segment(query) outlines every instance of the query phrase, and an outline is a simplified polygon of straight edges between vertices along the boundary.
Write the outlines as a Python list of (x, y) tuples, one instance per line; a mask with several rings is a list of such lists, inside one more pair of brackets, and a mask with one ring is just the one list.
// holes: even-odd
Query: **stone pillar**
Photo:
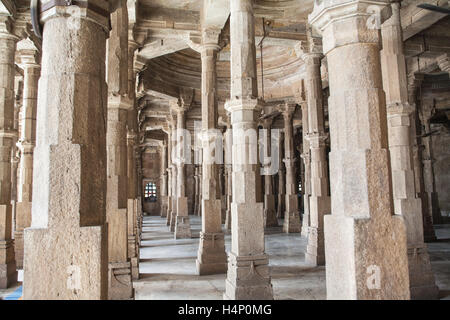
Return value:
[(220, 164), (216, 162), (216, 153), (223, 152), (222, 148), (218, 148), (217, 143), (217, 139), (223, 138), (217, 127), (218, 116), (217, 111), (216, 66), (217, 54), (220, 49), (218, 42), (220, 34), (220, 29), (207, 29), (202, 31), (202, 48), (201, 52), (202, 68), (202, 131), (201, 135), (203, 154), (202, 169), (203, 169), (202, 178), (203, 185), (202, 192), (202, 230), (200, 234), (200, 242), (196, 264), (198, 275), (226, 273), (227, 269), (227, 256), (225, 250), (224, 234), (222, 231), (222, 206), (219, 170)]
[(186, 173), (185, 164), (187, 153), (191, 151), (186, 148), (186, 140), (187, 138), (185, 134), (186, 127), (185, 112), (189, 109), (192, 98), (188, 104), (184, 98), (180, 98), (175, 108), (177, 115), (177, 128), (175, 136), (177, 140), (177, 158), (175, 162), (177, 167), (176, 184), (177, 184), (176, 203), (176, 213), (174, 231), (174, 235), (175, 239), (191, 238), (190, 224), (188, 212), (188, 201), (185, 193)]
[(306, 74), (305, 85), (307, 108), (307, 132), (306, 139), (309, 145), (310, 151), (310, 171), (304, 180), (310, 179), (309, 215), (308, 243), (305, 258), (306, 262), (316, 266), (325, 264), (324, 237), (324, 229), (323, 227), (324, 215), (331, 213), (331, 200), (329, 194), (328, 165), (326, 157), (326, 146), (325, 141), (327, 138), (325, 131), (323, 97), (322, 82), (320, 70), (322, 55), (322, 45), (320, 39), (312, 36), (308, 31), (308, 41), (304, 44), (302, 57), (306, 66)]
[(161, 179), (160, 187), (161, 193), (161, 205), (162, 203), (161, 212), (161, 217), (163, 218), (167, 217), (167, 141), (163, 141), (162, 145), (161, 146)]
[(138, 208), (139, 204), (137, 190), (140, 183), (137, 178), (136, 161), (136, 151), (138, 142), (138, 117), (136, 104), (136, 91), (135, 87), (137, 74), (138, 70), (134, 68), (134, 60), (135, 52), (139, 45), (133, 40), (132, 30), (128, 30), (128, 69), (128, 74), (127, 78), (128, 82), (127, 90), (128, 96), (131, 106), (127, 113), (127, 198), (127, 211), (128, 257), (131, 263), (132, 279), (139, 279), (139, 243), (137, 231), (138, 231)]
[(294, 142), (292, 118), (296, 105), (291, 103), (286, 103), (282, 109), (284, 121), (285, 143), (285, 156), (284, 161), (286, 169), (286, 208), (283, 227), (283, 232), (290, 233), (296, 233), (301, 232), (301, 225), (299, 213), (297, 191), (298, 193), (298, 187), (296, 182), (295, 169), (295, 165)]
[(302, 114), (302, 148), (303, 148), (301, 156), (304, 166), (303, 183), (302, 187), (303, 193), (303, 219), (302, 223), (301, 236), (308, 238), (310, 222), (310, 205), (311, 183), (311, 168), (310, 145), (308, 138), (307, 140), (308, 130), (308, 104), (304, 100), (300, 103)]
[(166, 220), (166, 224), (170, 230), (172, 216), (173, 206), (173, 183), (172, 159), (172, 129), (170, 117), (167, 118), (168, 123), (167, 138), (167, 165), (168, 183), (167, 210)]
[(279, 147), (279, 160), (278, 183), (278, 193), (277, 218), (280, 219), (284, 218), (285, 206), (285, 191), (286, 187), (285, 180), (285, 175), (286, 171), (283, 160), (284, 156), (284, 147), (283, 149), (284, 141), (284, 131), (280, 130), (279, 141), (278, 143)]
[[(197, 164), (195, 164), (194, 167), (194, 215), (197, 215), (198, 211), (198, 203), (200, 198), (199, 195), (199, 190), (198, 171), (199, 169)], [(198, 154), (198, 150), (194, 149), (195, 158)]]
[[(40, 17), (43, 27), (42, 56), (42, 67), (38, 93), (36, 143), (34, 151), (34, 167), (40, 170), (33, 170), (33, 189), (32, 226), (24, 230), (24, 276), (23, 299), (83, 299), (104, 299), (108, 298), (107, 229), (105, 222), (106, 180), (106, 112), (107, 90), (105, 75), (106, 38), (109, 32), (109, 11), (107, 2), (88, 0), (89, 6), (74, 10), (64, 7), (51, 8), (41, 13)], [(73, 29), (67, 26), (76, 21)], [(95, 3), (96, 13), (91, 7)]]
[[(198, 209), (197, 216), (202, 216), (202, 194), (203, 190), (202, 175), (203, 166), (201, 165), (199, 166), (198, 175), (198, 180), (199, 184), (198, 188), (199, 192), (199, 196)], [(202, 154), (202, 150), (200, 150), (200, 154)]]
[(411, 135), (415, 185), (415, 193), (417, 198), (420, 198), (421, 202), (421, 207), (423, 226), (424, 242), (431, 242), (437, 240), (428, 203), (428, 195), (425, 190), (422, 160), (422, 139), (421, 137), (422, 133), (418, 108), (421, 105), (416, 102), (417, 89), (420, 88), (423, 78), (423, 74), (413, 74), (408, 80), (408, 99), (409, 103), (414, 109), (410, 116), (411, 118)]
[(438, 295), (438, 289), (435, 282), (426, 246), (424, 243), (421, 200), (416, 198), (411, 137), (411, 114), (414, 109), (408, 102), (405, 56), (403, 52), (403, 44), (399, 2), (391, 2), (392, 16), (384, 22), (381, 29), (382, 39), (381, 63), (383, 76), (383, 87), (386, 94), (388, 133), (389, 147), (391, 164), (394, 207), (395, 214), (403, 217), (406, 223), (410, 291), (411, 299), (436, 299)]
[(251, 299), (273, 299), (273, 292), (270, 274), (268, 257), (265, 253), (262, 196), (260, 183), (259, 168), (257, 161), (257, 122), (261, 106), (260, 101), (257, 100), (256, 57), (253, 6), (252, 0), (230, 0), (231, 12), (230, 22), (231, 46), (231, 100), (226, 103), (226, 108), (231, 114), (231, 121), (233, 129), (232, 200), (231, 208), (232, 222), (232, 241), (228, 261), (228, 271), (224, 298), (236, 300)]
[(327, 58), (330, 90), (329, 107), (329, 119), (331, 136), (330, 169), (331, 183), (332, 215), (325, 215), (325, 242), (327, 299), (410, 299), (405, 224), (402, 216), (395, 215), (393, 210), (390, 177), (385, 101), (382, 84), (379, 48), (380, 42), (377, 22), (389, 14), (389, 2), (380, 0), (371, 2), (338, 0), (324, 0), (320, 4), (316, 3), (308, 21), (323, 34), (323, 50)]
[(176, 117), (171, 110), (171, 113), (168, 119), (169, 125), (170, 152), (171, 184), (171, 210), (168, 216), (169, 228), (171, 232), (175, 232), (175, 226), (177, 211), (177, 179), (178, 181), (177, 172), (177, 167), (175, 163), (176, 155)]
[(422, 106), (419, 115), (423, 130), (422, 142), (423, 144), (422, 157), (423, 167), (424, 183), (425, 191), (428, 197), (428, 206), (429, 214), (432, 218), (432, 224), (442, 224), (442, 217), (435, 185), (435, 181), (433, 164), (434, 160), (433, 156), (431, 128), (430, 120), (432, 116), (432, 112), (431, 107), (422, 100)]
[[(264, 178), (264, 227), (278, 227), (278, 222), (275, 209), (275, 198), (273, 190), (272, 177), (270, 173), (270, 169), (271, 163), (269, 162), (267, 167), (263, 168), (265, 173)], [(265, 157), (271, 157), (271, 127), (273, 118), (267, 118), (262, 120), (263, 127), (266, 131), (264, 146), (265, 151), (264, 153)]]
[(224, 224), (226, 219), (226, 208), (225, 193), (226, 185), (225, 168), (223, 164), (220, 164), (216, 167), (218, 167), (219, 190), (219, 192), (221, 203), (221, 224)]
[(0, 289), (4, 289), (15, 283), (17, 279), (17, 275), (14, 252), (14, 242), (12, 239), (12, 217), (11, 194), (11, 155), (14, 136), (14, 89), (15, 65), (14, 61), (16, 46), (18, 39), (12, 32), (13, 25), (10, 17), (1, 15), (0, 18), (0, 115), (0, 150), (1, 154), (0, 167), (0, 240)]
[(16, 266), (19, 270), (23, 268), (23, 230), (31, 226), (31, 211), (33, 172), (33, 154), (36, 138), (36, 117), (37, 101), (38, 83), (40, 75), (40, 55), (38, 50), (28, 50), (19, 51), (20, 63), (24, 73), (24, 84), (20, 139), (18, 144), (21, 153), (19, 174), (18, 193), (16, 208), (16, 223), (15, 240)]
[(127, 95), (128, 89), (128, 19), (126, 1), (121, 0), (119, 6), (111, 15), (111, 22), (112, 28), (108, 42), (108, 61), (107, 70), (108, 92), (107, 125), (107, 193), (106, 212), (108, 227), (109, 294), (109, 299), (113, 300), (124, 299), (129, 299), (133, 297), (133, 292), (131, 274), (131, 263), (128, 257), (128, 199), (127, 186), (128, 182), (127, 145), (127, 129), (128, 113), (133, 107), (133, 103)]
[(225, 118), (227, 126), (224, 136), (224, 159), (225, 169), (227, 173), (226, 175), (227, 179), (226, 188), (226, 209), (225, 228), (227, 232), (231, 232), (231, 214), (232, 192), (232, 141), (231, 118), (228, 112)]

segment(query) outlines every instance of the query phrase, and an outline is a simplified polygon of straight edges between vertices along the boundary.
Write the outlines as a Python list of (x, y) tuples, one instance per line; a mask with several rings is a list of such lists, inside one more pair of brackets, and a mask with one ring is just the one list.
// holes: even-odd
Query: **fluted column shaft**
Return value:
[(279, 158), (279, 168), (280, 166), (278, 173), (278, 197), (277, 214), (277, 218), (281, 220), (284, 216), (285, 206), (285, 190), (286, 186), (285, 181), (285, 168), (283, 160), (284, 156), (284, 131), (281, 131), (280, 134), (279, 147), (280, 145)]

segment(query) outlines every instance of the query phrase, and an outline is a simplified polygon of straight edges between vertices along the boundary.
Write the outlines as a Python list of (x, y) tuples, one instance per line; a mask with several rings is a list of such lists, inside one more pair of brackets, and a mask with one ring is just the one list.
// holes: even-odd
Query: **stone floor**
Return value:
[[(221, 299), (224, 291), (225, 275), (197, 276), (195, 261), (197, 254), (201, 221), (199, 217), (191, 216), (193, 239), (174, 240), (165, 223), (165, 219), (147, 216), (144, 220), (142, 239), (140, 271), (140, 279), (134, 282), (136, 299), (177, 299), (181, 300), (200, 299)], [(306, 239), (296, 235), (282, 233), (281, 227), (269, 229), (265, 237), (266, 243), (266, 251), (269, 255), (275, 299), (326, 299), (325, 282), (325, 267), (309, 267), (304, 261), (304, 252), (306, 245)], [(435, 225), (436, 234), (439, 240), (428, 244), (432, 265), (440, 291), (440, 299), (450, 299), (450, 225)], [(0, 299), (17, 299), (21, 283), (5, 290), (0, 290)], [(228, 251), (230, 245), (230, 235), (226, 235), (226, 246)], [(18, 278), (22, 278), (21, 271)]]
[[(165, 223), (165, 219), (146, 216), (144, 222), (141, 249), (140, 280), (134, 282), (136, 299), (178, 299), (182, 300), (199, 299), (222, 299), (225, 283), (225, 275), (200, 276), (196, 275), (196, 260), (201, 222), (199, 217), (191, 216), (192, 239), (174, 240)], [(268, 230), (265, 237), (266, 251), (269, 255), (275, 299), (326, 299), (325, 276), (325, 267), (309, 267), (304, 261), (304, 253), (306, 246), (306, 239), (298, 235), (281, 233), (281, 227)], [(436, 233), (441, 240), (446, 237), (447, 241), (441, 241), (429, 244), (432, 266), (435, 271), (437, 283), (441, 291), (441, 298), (450, 298), (450, 225), (436, 227)], [(226, 249), (230, 247), (230, 235), (226, 235)]]

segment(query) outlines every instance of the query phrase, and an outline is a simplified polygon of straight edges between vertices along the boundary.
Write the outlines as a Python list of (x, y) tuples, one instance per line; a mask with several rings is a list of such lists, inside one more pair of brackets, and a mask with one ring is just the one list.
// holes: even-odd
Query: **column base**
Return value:
[(166, 223), (167, 226), (170, 226), (171, 219), (172, 205), (172, 198), (173, 197), (169, 196), (167, 198), (167, 204)]
[(16, 264), (14, 258), (14, 240), (2, 240), (0, 243), (0, 256), (2, 260), (0, 262), (0, 289), (5, 289), (16, 283), (17, 283), (17, 277)]
[(391, 216), (390, 213), (386, 213), (378, 219), (349, 217), (344, 215), (325, 215), (324, 220), (325, 249), (326, 259), (326, 283), (328, 300), (409, 300), (410, 297), (406, 240), (406, 228), (402, 216)]
[(27, 253), (24, 258), (24, 265), (23, 298), (27, 300), (90, 300), (107, 299), (108, 277), (107, 226), (95, 226), (83, 227), (63, 225), (59, 225), (43, 229), (30, 228), (24, 229), (24, 249)]
[(200, 243), (198, 251), (198, 256), (196, 261), (197, 271), (198, 274), (201, 275), (222, 274), (227, 272), (227, 257), (225, 249), (224, 233), (208, 233), (200, 232)]
[(226, 280), (226, 288), (223, 296), (224, 300), (273, 300), (273, 291), (268, 263), (269, 263), (267, 255), (249, 256), (236, 256), (232, 251), (229, 255), (227, 279)]
[(134, 299), (134, 290), (132, 285), (131, 272), (131, 262), (119, 262), (117, 263), (109, 263), (109, 279), (108, 296), (108, 300), (127, 300)]
[(176, 218), (174, 236), (175, 239), (180, 239), (191, 238), (190, 219), (188, 216), (177, 216)]
[(324, 247), (323, 230), (319, 230), (318, 228), (313, 227), (309, 227), (308, 238), (308, 242), (306, 251), (305, 256), (305, 262), (313, 266), (320, 266), (325, 265), (325, 252)]
[(170, 232), (174, 232), (175, 230), (176, 214), (176, 212), (172, 211), (170, 214), (170, 221), (169, 226)]
[(431, 300), (438, 299), (439, 289), (435, 284), (435, 280), (426, 246), (425, 245), (421, 247), (412, 247), (408, 248), (408, 260), (409, 272), (410, 292), (412, 300)]

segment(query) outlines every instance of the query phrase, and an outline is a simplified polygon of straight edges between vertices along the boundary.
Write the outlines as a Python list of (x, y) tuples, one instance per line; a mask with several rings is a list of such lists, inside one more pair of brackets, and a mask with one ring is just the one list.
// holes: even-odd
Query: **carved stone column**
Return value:
[[(308, 109), (307, 133), (306, 138), (310, 148), (310, 183), (311, 190), (309, 198), (309, 225), (307, 251), (305, 255), (305, 260), (312, 265), (325, 265), (324, 236), (324, 229), (323, 227), (324, 215), (331, 213), (331, 200), (329, 194), (328, 165), (326, 157), (326, 146), (325, 141), (327, 137), (325, 130), (322, 82), (320, 70), (322, 55), (322, 45), (320, 39), (312, 36), (308, 31), (308, 41), (304, 44), (302, 58), (305, 62), (306, 66), (306, 78), (305, 80), (306, 98)], [(305, 179), (309, 178), (305, 175)]]
[(172, 121), (170, 116), (166, 118), (168, 125), (167, 136), (167, 163), (168, 185), (167, 208), (166, 220), (166, 224), (170, 230), (173, 208), (173, 188), (174, 180), (172, 166), (172, 144), (173, 146), (172, 139)]
[(105, 79), (106, 38), (109, 32), (109, 2), (88, 0), (88, 6), (75, 10), (71, 7), (48, 8), (39, 15), (43, 29), (41, 77), (39, 81), (37, 115), (36, 146), (34, 150), (34, 164), (33, 181), (32, 226), (24, 231), (24, 276), (23, 299), (106, 299), (108, 295), (108, 276), (107, 227), (105, 223), (106, 183), (106, 117), (107, 87)]
[(228, 258), (228, 271), (224, 299), (273, 299), (273, 293), (270, 274), (268, 257), (265, 253), (263, 217), (263, 207), (259, 171), (259, 166), (257, 162), (257, 136), (256, 127), (261, 103), (257, 100), (256, 57), (253, 6), (252, 0), (230, 0), (231, 10), (230, 24), (231, 42), (231, 100), (226, 103), (226, 110), (231, 113), (231, 121), (233, 129), (233, 152), (232, 179), (233, 197), (231, 206), (232, 222), (232, 238), (231, 251)]
[(226, 188), (226, 207), (225, 228), (227, 233), (231, 232), (231, 220), (232, 216), (231, 214), (232, 192), (232, 138), (233, 136), (231, 126), (231, 118), (228, 112), (227, 113), (226, 119), (227, 128), (224, 134), (224, 159), (225, 169), (227, 173), (226, 175), (227, 179)]
[(278, 142), (279, 148), (279, 160), (278, 183), (278, 193), (277, 218), (280, 219), (284, 218), (285, 206), (285, 188), (286, 190), (285, 177), (286, 171), (283, 160), (284, 156), (284, 147), (283, 149), (284, 141), (284, 131), (280, 130), (279, 143)]
[(162, 203), (161, 212), (161, 217), (163, 218), (167, 217), (167, 141), (163, 141), (161, 148), (161, 181), (160, 187), (161, 193), (161, 205)]
[(224, 234), (222, 231), (222, 207), (219, 168), (219, 164), (216, 160), (217, 153), (224, 151), (216, 145), (222, 137), (221, 132), (217, 128), (217, 122), (218, 118), (217, 109), (217, 103), (216, 66), (217, 54), (220, 49), (218, 42), (220, 34), (220, 29), (207, 29), (202, 31), (202, 48), (201, 52), (202, 66), (202, 142), (203, 156), (202, 167), (203, 171), (202, 178), (202, 230), (200, 234), (200, 242), (197, 260), (197, 271), (199, 275), (210, 274), (218, 274), (227, 272), (227, 256), (225, 250)]
[[(201, 201), (199, 193), (199, 178), (198, 173), (199, 167), (196, 163), (194, 166), (194, 215), (198, 215), (198, 209), (199, 201)], [(195, 155), (197, 156), (198, 154), (198, 150), (194, 150)]]
[(423, 131), (422, 143), (424, 148), (422, 151), (423, 170), (425, 191), (428, 197), (428, 206), (429, 214), (432, 218), (432, 224), (442, 224), (442, 217), (438, 199), (438, 195), (436, 191), (434, 171), (433, 162), (434, 162), (432, 146), (432, 140), (430, 120), (432, 116), (432, 111), (430, 106), (424, 101), (422, 101), (422, 107), (419, 116), (422, 125)]
[(33, 153), (36, 140), (36, 117), (37, 103), (38, 83), (40, 75), (40, 55), (38, 50), (24, 50), (19, 52), (20, 62), (22, 68), (24, 72), (24, 84), (20, 139), (18, 144), (21, 153), (19, 174), (18, 193), (16, 208), (15, 248), (17, 268), (22, 270), (23, 266), (23, 230), (31, 225), (31, 210), (33, 174)]
[(182, 96), (179, 100), (175, 107), (175, 110), (177, 114), (177, 128), (175, 136), (177, 140), (177, 157), (175, 162), (177, 166), (177, 176), (176, 174), (177, 181), (176, 216), (174, 230), (174, 235), (175, 239), (191, 238), (190, 224), (188, 212), (188, 204), (185, 191), (186, 175), (185, 168), (187, 152), (191, 152), (187, 148), (186, 143), (187, 143), (185, 115), (192, 102), (192, 96), (186, 97)]
[(298, 188), (296, 183), (295, 168), (294, 142), (292, 118), (296, 105), (292, 103), (286, 103), (282, 109), (284, 121), (285, 140), (284, 138), (285, 146), (285, 156), (284, 161), (286, 169), (286, 208), (283, 227), (283, 232), (290, 233), (296, 233), (301, 232), (301, 225), (299, 213), (297, 192)]
[(310, 147), (310, 143), (307, 137), (309, 128), (308, 125), (308, 105), (306, 101), (302, 100), (300, 103), (302, 114), (302, 145), (303, 150), (301, 156), (304, 166), (303, 183), (302, 187), (303, 191), (303, 211), (304, 209), (302, 225), (301, 235), (308, 238), (310, 223), (310, 206), (311, 184), (311, 164)]
[(383, 48), (381, 52), (381, 58), (383, 78), (383, 87), (386, 94), (389, 148), (392, 172), (392, 178), (394, 209), (396, 214), (403, 216), (406, 224), (408, 256), (410, 293), (412, 299), (436, 299), (438, 295), (438, 289), (435, 283), (427, 249), (424, 243), (421, 200), (415, 195), (415, 180), (413, 168), (413, 159), (411, 138), (411, 114), (415, 109), (408, 102), (405, 56), (403, 52), (403, 44), (399, 2), (391, 2), (392, 16), (381, 27)]
[(136, 151), (138, 142), (138, 116), (136, 106), (135, 84), (136, 82), (137, 71), (134, 67), (134, 56), (139, 44), (133, 40), (132, 32), (129, 31), (128, 38), (128, 79), (128, 96), (131, 106), (127, 113), (127, 196), (127, 221), (128, 227), (127, 231), (128, 235), (128, 257), (131, 262), (132, 279), (139, 279), (139, 243), (137, 231), (138, 231), (138, 208), (139, 204), (138, 199), (137, 190), (140, 183), (137, 178), (136, 161)]
[(420, 105), (417, 100), (417, 91), (420, 87), (423, 80), (423, 74), (413, 74), (408, 79), (408, 99), (410, 106), (414, 107), (414, 109), (410, 116), (411, 118), (411, 132), (412, 150), (414, 171), (415, 183), (415, 191), (417, 198), (420, 198), (421, 202), (421, 207), (423, 226), (424, 242), (431, 242), (437, 240), (434, 229), (431, 212), (429, 209), (429, 204), (428, 195), (425, 189), (423, 170), (422, 157), (423, 150), (422, 145), (422, 137), (421, 139), (422, 132), (418, 110)]
[(176, 148), (176, 117), (171, 110), (171, 113), (168, 119), (169, 127), (169, 143), (170, 155), (171, 189), (171, 204), (169, 205), (171, 209), (170, 213), (168, 216), (169, 228), (171, 232), (175, 232), (175, 224), (177, 212), (177, 167), (175, 164), (176, 154), (175, 156)]
[(131, 263), (128, 257), (128, 199), (127, 186), (128, 182), (127, 145), (127, 129), (128, 113), (134, 106), (127, 94), (128, 90), (128, 18), (126, 1), (120, 1), (120, 5), (111, 15), (111, 22), (112, 28), (108, 42), (108, 61), (107, 70), (108, 92), (107, 125), (107, 190), (106, 213), (108, 225), (108, 251), (109, 273), (109, 299), (113, 300), (124, 299), (129, 299), (133, 297), (133, 292), (131, 274)]
[(0, 161), (0, 235), (0, 289), (4, 289), (15, 283), (17, 279), (17, 276), (12, 235), (12, 217), (11, 194), (11, 154), (14, 135), (14, 88), (15, 66), (14, 61), (16, 45), (19, 38), (12, 33), (12, 18), (2, 15), (0, 18), (0, 116), (0, 152), (1, 156)]
[(324, 0), (320, 3), (316, 2), (308, 21), (323, 35), (323, 51), (327, 58), (330, 90), (329, 107), (330, 138), (331, 142), (330, 163), (332, 215), (325, 215), (325, 239), (327, 299), (410, 299), (405, 225), (403, 217), (394, 214), (391, 191), (385, 101), (382, 83), (379, 48), (380, 42), (377, 22), (382, 22), (389, 13), (389, 2), (379, 0), (368, 3), (363, 1)]
[[(267, 167), (264, 167), (264, 190), (264, 227), (274, 227), (278, 226), (278, 222), (275, 209), (275, 198), (273, 190), (272, 177), (270, 170), (271, 163), (269, 163)], [(273, 118), (267, 118), (262, 120), (263, 128), (266, 131), (264, 145), (265, 153), (266, 158), (271, 156), (271, 127)]]

